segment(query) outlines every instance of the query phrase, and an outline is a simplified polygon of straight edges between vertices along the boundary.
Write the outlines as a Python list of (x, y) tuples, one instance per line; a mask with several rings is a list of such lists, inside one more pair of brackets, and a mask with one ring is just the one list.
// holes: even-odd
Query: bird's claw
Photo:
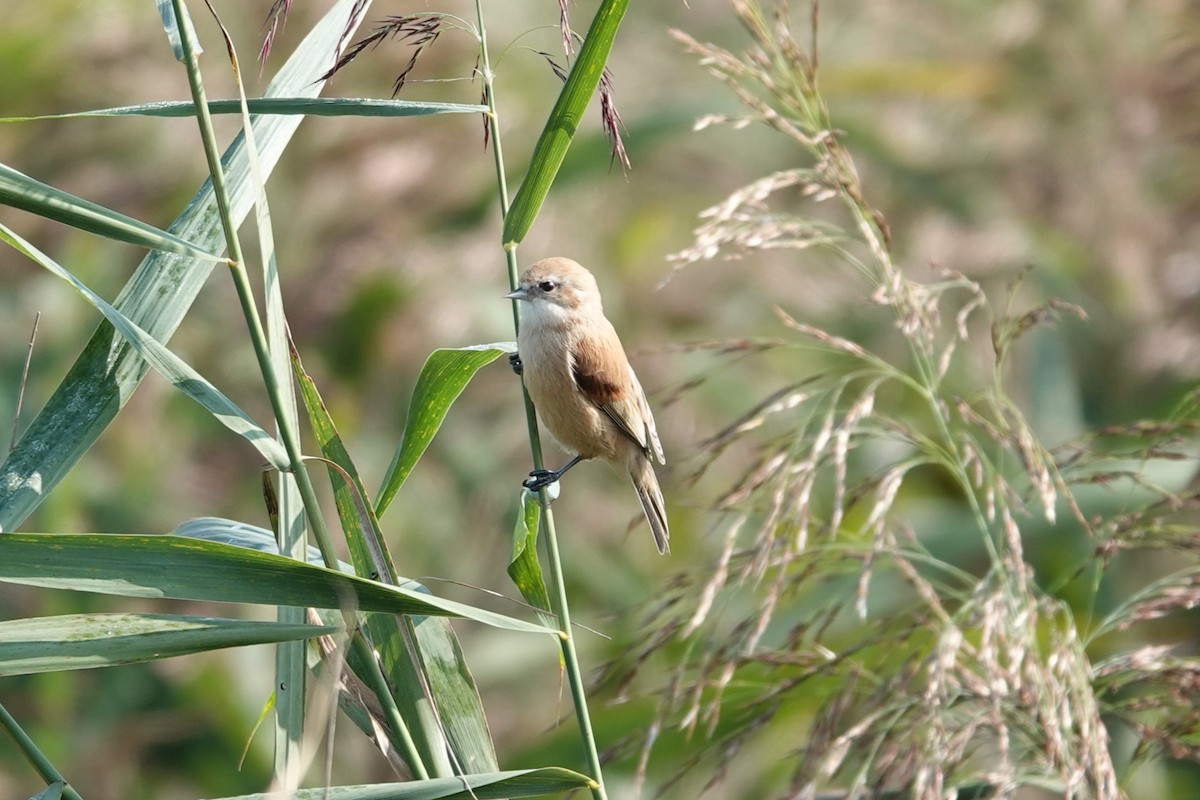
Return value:
[(529, 477), (521, 484), (527, 489), (533, 492), (538, 491), (554, 483), (559, 479), (559, 475), (555, 472), (550, 470), (540, 469), (531, 471)]
[(519, 353), (516, 352), (509, 354), (508, 358), (510, 365), (514, 372), (519, 376), (523, 374), (523, 365)]

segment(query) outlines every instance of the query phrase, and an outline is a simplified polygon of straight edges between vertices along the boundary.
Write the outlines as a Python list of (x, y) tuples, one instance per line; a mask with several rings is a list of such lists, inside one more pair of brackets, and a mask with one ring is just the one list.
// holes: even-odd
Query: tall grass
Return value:
[[(702, 444), (703, 458), (690, 480), (724, 486), (710, 506), (719, 555), (697, 572), (682, 574), (644, 616), (651, 635), (608, 673), (624, 696), (656, 681), (639, 673), (665, 661), (674, 665), (656, 689), (657, 711), (645, 734), (627, 743), (638, 752), (643, 778), (662, 738), (685, 738), (693, 753), (658, 792), (697, 772), (717, 796), (730, 791), (762, 797), (1011, 797), (1032, 786), (1069, 798), (1120, 798), (1124, 780), (1149, 759), (1194, 757), (1199, 717), (1190, 698), (1198, 665), (1185, 639), (1146, 645), (1113, 634), (1195, 606), (1197, 491), (1184, 477), (1194, 470), (1195, 394), (1165, 420), (1103, 430), (1052, 448), (1043, 443), (1009, 393), (1008, 371), (1030, 331), (1087, 315), (1075, 306), (1054, 300), (1031, 303), (1016, 281), (999, 300), (947, 265), (916, 269), (895, 262), (885, 214), (874, 206), (820, 89), (818, 5), (800, 22), (785, 2), (731, 1), (750, 43), (739, 53), (675, 32), (675, 38), (744, 106), (744, 114), (706, 117), (698, 125), (763, 125), (789, 140), (801, 163), (756, 180), (704, 212), (692, 246), (675, 256), (679, 268), (719, 256), (739, 258), (739, 270), (764, 251), (787, 251), (796, 271), (832, 264), (837, 283), (853, 287), (862, 318), (888, 319), (899, 347), (876, 352), (838, 332), (807, 323), (786, 307), (775, 307), (780, 337), (705, 345), (741, 358), (764, 352), (789, 375), (769, 396), (746, 399), (746, 413)], [(1133, 592), (1104, 618), (1095, 614), (1112, 580), (1137, 578), (1127, 570), (1110, 577), (1115, 552), (1170, 547), (1187, 565)], [(1086, 554), (1036, 572), (1026, 548), (1082, 538)], [(1109, 485), (1125, 507), (1107, 511), (1087, 489)], [(1083, 583), (1090, 597), (1082, 603), (1068, 603), (1063, 588)], [(1158, 484), (1155, 469), (1182, 461), (1191, 465)], [(1133, 752), (1113, 746), (1114, 732), (1138, 739)]]
[[(191, 101), (85, 112), (75, 116), (194, 115), (209, 180), (170, 231), (164, 231), (4, 168), (0, 201), (111, 239), (139, 244), (153, 251), (117, 303), (109, 303), (64, 266), (3, 225), (0, 240), (68, 284), (106, 319), (90, 347), (7, 457), (0, 501), (0, 580), (58, 589), (81, 589), (117, 595), (263, 604), (277, 608), (273, 624), (157, 614), (62, 615), (0, 624), (0, 675), (20, 675), (136, 662), (255, 643), (276, 643), (274, 691), (263, 712), (275, 734), (272, 790), (322, 797), (330, 790), (334, 710), (339, 708), (391, 765), (404, 784), (337, 787), (338, 797), (532, 796), (579, 788), (607, 797), (587, 704), (548, 497), (525, 496), (518, 511), (511, 572), (541, 621), (529, 622), (440, 598), (401, 574), (382, 534), (380, 521), (474, 372), (514, 349), (506, 343), (435, 350), (416, 380), (406, 428), (373, 503), (289, 332), (266, 189), (271, 168), (296, 127), (268, 122), (278, 115), (425, 116), (444, 113), (482, 113), (496, 158), (497, 190), (505, 224), (494, 262), (515, 286), (517, 246), (533, 224), (574, 135), (574, 125), (597, 88), (628, 0), (604, 0), (577, 54), (564, 10), (560, 17), (571, 66), (520, 189), (509, 205), (497, 118), (499, 111), (481, 2), (474, 25), (456, 17), (453, 25), (475, 37), (485, 105), (314, 98), (328, 77), (383, 39), (400, 37), (417, 48), (393, 88), (398, 92), (422, 49), (436, 39), (445, 15), (390, 19), (360, 42), (350, 42), (370, 2), (343, 0), (328, 12), (282, 70), (267, 98), (246, 98), (236, 48), (212, 5), (204, 6), (217, 22), (224, 51), (239, 95), (235, 100), (209, 103), (195, 29), (185, 0), (160, 5), (168, 39), (188, 79)], [(263, 497), (273, 530), (215, 516), (180, 522), (174, 537), (12, 533), (107, 426), (151, 367), (266, 459)], [(501, 771), (473, 676), (448, 617), (468, 618), (523, 634), (549, 634), (559, 644), (576, 712), (585, 774), (557, 767)], [(164, 343), (190, 307), (208, 269), (218, 263), (229, 269), (272, 422), (262, 426)], [(65, 780), (14, 716), (0, 708), (0, 722), (52, 792), (78, 798), (88, 776)], [(340, 529), (328, 526), (309, 468), (317, 460), (328, 466)], [(223, 153), (211, 118), (218, 113), (239, 113), (242, 133)], [(290, 4), (273, 6), (260, 56), (266, 58)], [(241, 242), (242, 221), (254, 209), (258, 253), (249, 257)], [(539, 528), (546, 544), (551, 587), (543, 586), (536, 553)], [(314, 457), (301, 450), (300, 423), (311, 428), (321, 453)], [(534, 414), (526, 399), (533, 463), (541, 459)], [(315, 774), (321, 790), (299, 791)]]

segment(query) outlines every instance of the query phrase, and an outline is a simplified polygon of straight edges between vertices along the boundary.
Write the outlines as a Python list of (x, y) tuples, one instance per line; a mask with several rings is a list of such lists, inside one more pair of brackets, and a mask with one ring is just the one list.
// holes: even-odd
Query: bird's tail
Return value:
[(651, 529), (660, 555), (669, 551), (669, 533), (664, 500), (652, 463), (643, 455), (630, 465), (630, 476), (643, 510)]

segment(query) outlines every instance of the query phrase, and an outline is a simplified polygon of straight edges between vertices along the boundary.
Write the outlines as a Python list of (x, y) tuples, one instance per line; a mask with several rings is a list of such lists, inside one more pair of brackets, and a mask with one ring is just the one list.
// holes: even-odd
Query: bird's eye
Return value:
[(555, 282), (550, 280), (542, 281), (538, 284), (540, 290), (547, 293), (551, 292), (559, 285)]

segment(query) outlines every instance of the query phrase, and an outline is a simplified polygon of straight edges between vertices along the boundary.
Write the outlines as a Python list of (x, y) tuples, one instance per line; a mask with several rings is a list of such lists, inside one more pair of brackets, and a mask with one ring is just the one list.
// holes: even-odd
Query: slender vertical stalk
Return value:
[(592, 789), (593, 797), (597, 800), (607, 800), (607, 796), (600, 759), (590, 718), (585, 686), (572, 632), (572, 625), (554, 523), (545, 489), (540, 492), (543, 527), (560, 629), (559, 638), (569, 683), (574, 700), (576, 715), (592, 776), (596, 782)]
[[(594, 800), (608, 800), (600, 759), (591, 723), (586, 693), (572, 631), (569, 607), (553, 515), (545, 488), (539, 493), (542, 510), (541, 518), (559, 626), (559, 639), (587, 761), (594, 783), (590, 786)], [(505, 173), (494, 88), (494, 75), (491, 68), (481, 0), (474, 0), (479, 27), (480, 69), (484, 85), (485, 102), (489, 109), (487, 122), (494, 155), (502, 218), (507, 216), (510, 204)], [(535, 469), (543, 468), (543, 458), (536, 412), (527, 392), (522, 391), (533, 464)], [(519, 271), (515, 245), (505, 247), (510, 288), (517, 289)], [(518, 301), (512, 302), (514, 331), (519, 331), (520, 320)]]
[[(336, 555), (318, 505), (311, 481), (304, 470), (297, 432), (288, 413), (278, 375), (272, 366), (266, 335), (254, 297), (237, 231), (231, 215), (224, 171), (201, 78), (194, 44), (185, 25), (180, 24), (180, 31), (190, 89), (195, 107), (219, 216), (221, 220), (230, 257), (230, 271), (273, 412), (279, 427), (279, 433), (303, 499), (308, 519), (323, 555), (328, 563), (336, 564)], [(184, 19), (183, 0), (172, 0), (177, 19)]]
[(63, 783), (62, 796), (70, 800), (83, 800), (79, 794), (53, 765), (32, 739), (20, 726), (3, 705), (0, 705), (0, 725), (9, 735), (38, 773), (48, 784), (59, 782)]
[(39, 311), (35, 315), (31, 333), (28, 341), (26, 354), (21, 373), (13, 415), (13, 425), (9, 448), (10, 454), (17, 446), (20, 420), (25, 392), (40, 320), (41, 312)]
[[(216, 201), (230, 257), (230, 270), (281, 439), (289, 458), (290, 470), (295, 479), (311, 530), (327, 566), (337, 570), (337, 555), (323, 517), (311, 478), (304, 466), (298, 432), (289, 413), (281, 381), (291, 376), (279, 376), (273, 366), (266, 334), (256, 305), (236, 227), (231, 216), (224, 171), (200, 74), (198, 58), (188, 26), (181, 22), (185, 19), (184, 0), (171, 0), (179, 27), (184, 61)], [(357, 629), (357, 618), (352, 610), (342, 609), (347, 630), (352, 632), (352, 646), (361, 653), (368, 668), (367, 682), (377, 694), (386, 716), (399, 738), (403, 757), (418, 779), (428, 778), (428, 773), (390, 691), (378, 661), (365, 638)]]

